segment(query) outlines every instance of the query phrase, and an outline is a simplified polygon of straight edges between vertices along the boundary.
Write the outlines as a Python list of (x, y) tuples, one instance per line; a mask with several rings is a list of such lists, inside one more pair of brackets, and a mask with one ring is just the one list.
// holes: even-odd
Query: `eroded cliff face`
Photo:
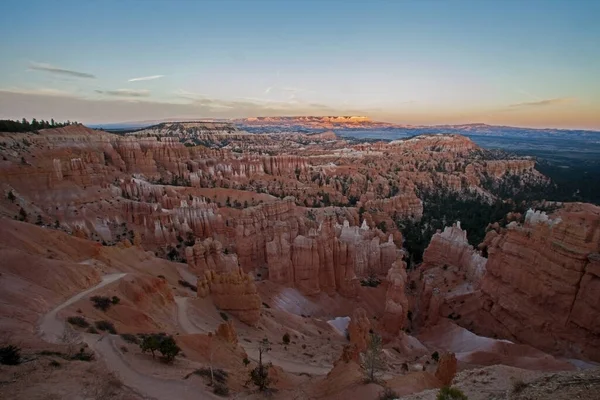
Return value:
[(528, 344), (545, 351), (576, 358), (600, 360), (600, 308), (597, 303), (600, 280), (599, 268), (600, 234), (600, 207), (572, 202), (551, 216), (530, 210), (526, 215), (523, 225), (513, 221), (505, 228), (490, 231), (483, 244), (489, 255), (487, 261), (468, 244), (459, 226), (455, 226), (435, 235), (425, 253), (423, 266), (410, 274), (416, 286), (413, 301), (416, 328), (436, 324), (440, 318), (448, 317), (456, 323), (481, 335), (508, 339), (515, 342)]
[(205, 272), (203, 277), (199, 277), (197, 285), (197, 292), (199, 297), (206, 297), (210, 295), (213, 302), (218, 309), (228, 312), (235, 316), (241, 321), (249, 325), (253, 326), (257, 324), (260, 318), (261, 300), (256, 288), (252, 275), (245, 273), (240, 269), (229, 272), (217, 272), (210, 270)]
[(482, 299), (482, 312), (473, 320), (481, 331), (516, 340), (544, 350), (562, 353), (569, 356), (600, 360), (600, 308), (597, 302), (600, 284), (598, 253), (600, 249), (600, 207), (574, 203), (567, 206), (551, 217), (539, 212), (528, 211), (523, 226), (512, 223), (499, 235), (493, 239), (488, 249), (489, 257), (486, 273), (481, 283)]
[(368, 274), (385, 274), (397, 257), (398, 249), (390, 236), (387, 241), (382, 241), (381, 232), (371, 229), (364, 223), (362, 227), (350, 226), (347, 221), (342, 225), (337, 224), (334, 218), (329, 217), (321, 222), (318, 229), (310, 229), (307, 235), (292, 236), (290, 232), (280, 228), (279, 235), (266, 244), (269, 279), (279, 283), (295, 286), (306, 294), (317, 294), (321, 291), (330, 292), (336, 291), (351, 298), (356, 295), (358, 287), (358, 276), (364, 276)]

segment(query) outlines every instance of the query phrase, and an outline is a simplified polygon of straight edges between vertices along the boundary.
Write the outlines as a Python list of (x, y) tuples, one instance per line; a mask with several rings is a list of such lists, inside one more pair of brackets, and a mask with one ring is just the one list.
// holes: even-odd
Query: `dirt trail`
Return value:
[[(114, 335), (101, 336), (99, 340), (97, 335), (82, 334), (83, 341), (103, 359), (108, 369), (121, 379), (123, 383), (145, 397), (161, 400), (181, 399), (186, 400), (196, 400), (200, 398), (219, 399), (216, 395), (205, 391), (187, 381), (168, 380), (144, 375), (134, 370), (124, 359), (115, 346)], [(59, 311), (78, 301), (87, 295), (98, 289), (124, 277), (125, 273), (105, 275), (99, 284), (72, 297), (61, 304), (42, 317), (40, 324), (40, 334), (43, 339), (52, 343), (60, 343), (66, 327), (65, 322), (58, 319), (57, 315)]]
[(120, 279), (127, 275), (125, 273), (108, 274), (104, 276), (99, 284), (76, 295), (67, 300), (43, 316), (40, 323), (40, 329), (41, 337), (46, 341), (52, 343), (60, 343), (65, 329), (65, 322), (58, 319), (57, 316), (58, 312), (83, 298), (96, 290)]

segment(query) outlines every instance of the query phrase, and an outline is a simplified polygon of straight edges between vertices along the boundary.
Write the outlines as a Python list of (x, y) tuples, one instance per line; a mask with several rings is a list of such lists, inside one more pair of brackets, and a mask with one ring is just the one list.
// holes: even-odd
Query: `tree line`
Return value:
[(34, 118), (30, 121), (24, 118), (21, 120), (0, 120), (0, 132), (27, 132), (36, 131), (42, 129), (57, 128), (72, 125), (79, 124), (75, 121), (58, 122), (53, 119), (49, 121), (43, 120), (38, 120)]

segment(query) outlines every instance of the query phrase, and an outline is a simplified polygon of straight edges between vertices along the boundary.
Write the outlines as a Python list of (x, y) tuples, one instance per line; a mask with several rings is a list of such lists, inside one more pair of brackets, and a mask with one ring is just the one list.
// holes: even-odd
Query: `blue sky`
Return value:
[(258, 115), (363, 114), (377, 119), (410, 124), (427, 124), (480, 122), (533, 126), (552, 126), (600, 129), (600, 23), (600, 2), (588, 0), (375, 1), (227, 1), (20, 1), (4, 0), (0, 5), (0, 50), (0, 117), (55, 117), (94, 123), (184, 117), (238, 117)]

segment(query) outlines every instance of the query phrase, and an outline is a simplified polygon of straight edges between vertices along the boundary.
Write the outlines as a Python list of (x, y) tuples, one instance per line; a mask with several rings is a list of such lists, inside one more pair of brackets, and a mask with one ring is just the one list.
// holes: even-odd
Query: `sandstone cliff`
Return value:
[(253, 277), (249, 274), (245, 274), (240, 268), (234, 271), (220, 273), (210, 270), (206, 271), (203, 277), (199, 277), (197, 285), (197, 292), (199, 297), (205, 297), (210, 295), (214, 303), (217, 308), (230, 313), (245, 323), (252, 326), (256, 325), (260, 317), (261, 300), (256, 288)]

